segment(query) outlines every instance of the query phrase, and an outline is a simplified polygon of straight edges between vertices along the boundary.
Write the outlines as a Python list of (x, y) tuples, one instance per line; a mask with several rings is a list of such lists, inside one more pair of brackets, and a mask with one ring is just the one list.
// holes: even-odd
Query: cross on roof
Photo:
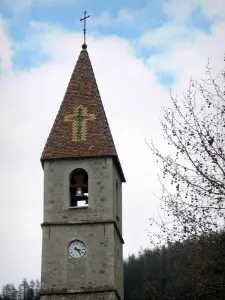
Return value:
[(68, 122), (68, 121), (72, 122), (72, 140), (73, 142), (78, 141), (86, 141), (87, 131), (87, 121), (91, 121), (95, 120), (95, 115), (93, 114), (88, 114), (88, 109), (82, 105), (81, 105), (74, 109), (74, 114), (70, 115), (66, 115), (63, 120)]
[(83, 28), (84, 36), (84, 44), (82, 46), (83, 49), (86, 49), (87, 48), (86, 41), (86, 19), (91, 17), (90, 16), (89, 14), (87, 17), (87, 13), (85, 10), (84, 14), (84, 18), (81, 18), (80, 21), (84, 21), (84, 30)]

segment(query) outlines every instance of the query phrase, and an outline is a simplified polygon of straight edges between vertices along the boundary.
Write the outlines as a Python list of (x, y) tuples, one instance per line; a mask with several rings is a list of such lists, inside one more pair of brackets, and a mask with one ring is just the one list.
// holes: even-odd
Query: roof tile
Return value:
[(47, 160), (67, 158), (95, 157), (110, 156), (114, 157), (119, 168), (123, 179), (125, 180), (110, 130), (94, 74), (87, 50), (82, 50), (80, 54), (76, 65), (73, 72), (63, 100), (48, 138), (40, 160)]

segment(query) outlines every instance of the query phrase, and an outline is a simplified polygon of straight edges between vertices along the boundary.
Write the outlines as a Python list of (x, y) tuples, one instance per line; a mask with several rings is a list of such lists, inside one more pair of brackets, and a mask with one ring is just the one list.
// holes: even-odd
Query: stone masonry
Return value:
[[(99, 158), (86, 158), (54, 160), (44, 162), (44, 221), (42, 225), (43, 231), (42, 264), (42, 285), (41, 300), (66, 300), (75, 299), (112, 300), (116, 299), (123, 300), (123, 259), (122, 246), (123, 242), (122, 235), (122, 182), (112, 157)], [(69, 180), (70, 173), (77, 168), (83, 168), (88, 174), (89, 198), (89, 203), (88, 207), (70, 207)], [(74, 259), (68, 255), (68, 244), (75, 239), (83, 240), (87, 248), (87, 252), (82, 258)]]

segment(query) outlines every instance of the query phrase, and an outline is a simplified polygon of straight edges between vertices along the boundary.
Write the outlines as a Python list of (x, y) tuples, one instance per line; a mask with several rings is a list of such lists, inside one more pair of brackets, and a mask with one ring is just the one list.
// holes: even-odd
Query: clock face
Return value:
[(86, 247), (84, 243), (82, 241), (78, 240), (76, 240), (72, 241), (69, 245), (68, 250), (69, 255), (74, 258), (79, 258), (83, 257), (86, 253)]

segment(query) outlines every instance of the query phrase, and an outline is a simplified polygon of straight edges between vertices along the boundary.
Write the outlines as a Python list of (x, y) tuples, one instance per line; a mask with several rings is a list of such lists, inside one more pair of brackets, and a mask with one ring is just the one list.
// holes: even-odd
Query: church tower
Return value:
[(42, 226), (43, 233), (42, 250), (41, 300), (92, 300), (123, 300), (123, 257), (122, 246), (123, 242), (122, 233), (122, 184), (125, 180), (122, 168), (116, 150), (105, 113), (88, 53), (84, 44), (73, 72), (63, 100), (48, 138), (41, 159), (44, 171), (44, 220)]

